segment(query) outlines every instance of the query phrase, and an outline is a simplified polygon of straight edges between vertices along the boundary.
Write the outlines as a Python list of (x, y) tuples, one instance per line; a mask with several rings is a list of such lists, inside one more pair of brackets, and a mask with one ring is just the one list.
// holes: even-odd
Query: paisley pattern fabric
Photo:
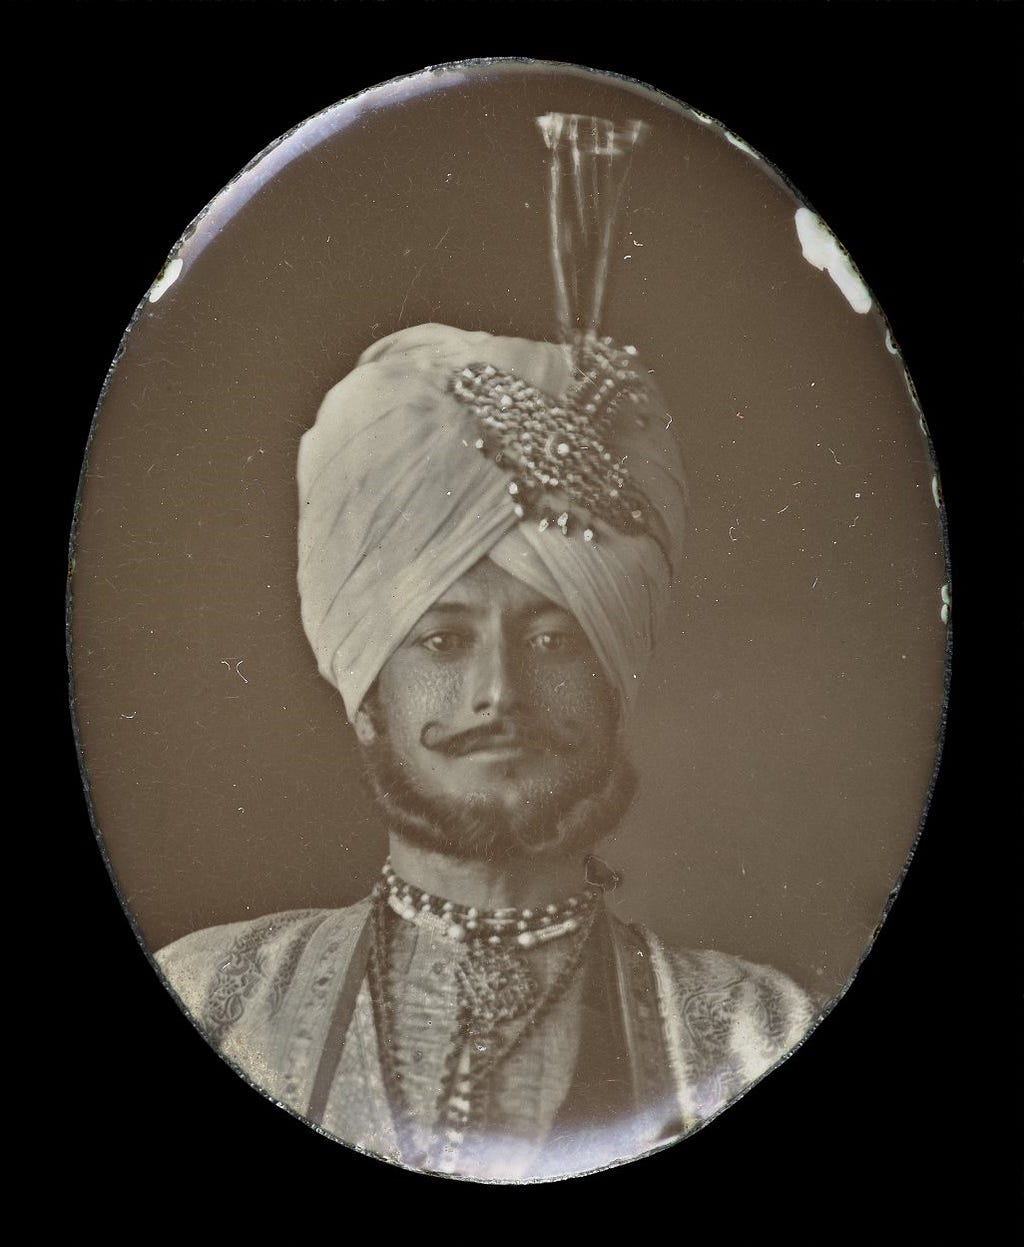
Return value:
[[(495, 1070), (473, 1111), (474, 1130), (436, 1167), (468, 1177), (515, 1180), (559, 1177), (630, 1158), (691, 1130), (718, 1111), (800, 1042), (813, 1020), (814, 1010), (801, 988), (773, 969), (713, 951), (669, 951), (651, 932), (610, 919), (606, 947), (597, 947), (569, 990)], [(171, 986), (210, 1041), (266, 1094), (308, 1117), (326, 1051), (340, 1042), (336, 1065), (330, 1065), (319, 1118), (324, 1129), (346, 1142), (391, 1159), (402, 1160), (385, 1088), (368, 985), (362, 978), (339, 1036), (338, 1012), (369, 916), (368, 900), (346, 909), (294, 911), (195, 932), (160, 951), (156, 958)], [(413, 1111), (420, 1148), (427, 1155), (441, 1087), (459, 1040), (450, 949), (442, 938), (412, 926), (400, 930), (395, 952), (396, 1044), (406, 1100)], [(637, 1099), (628, 1106), (601, 1103), (600, 1089), (623, 1081), (626, 1063)], [(592, 1048), (611, 1065), (593, 1072), (599, 1094), (580, 1094), (580, 1072)], [(585, 985), (612, 983), (603, 998)], [(620, 1057), (611, 1037), (621, 1034)], [(537, 965), (542, 980), (552, 967)]]

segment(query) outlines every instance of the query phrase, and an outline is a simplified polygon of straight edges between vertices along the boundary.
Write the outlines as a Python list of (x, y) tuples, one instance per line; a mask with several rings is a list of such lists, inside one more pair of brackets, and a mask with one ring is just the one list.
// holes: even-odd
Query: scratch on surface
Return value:
[(811, 586), (812, 592), (815, 588), (819, 580), (819, 576), (816, 576), (813, 581)]
[(133, 720), (139, 712), (135, 711), (129, 714), (125, 713), (120, 714), (119, 718), (126, 720)]
[(829, 447), (828, 449), (833, 458), (835, 463), (839, 466), (843, 466), (842, 461), (839, 460), (833, 448)]
[(775, 513), (778, 515), (780, 515), (789, 509), (790, 504), (786, 504), (786, 505)]
[(403, 318), (406, 305), (409, 297), (419, 278), (424, 270), (445, 240), (453, 227), (449, 225), (436, 243), (431, 253), (415, 273), (408, 287), (400, 308), (397, 321), (401, 322)]
[(735, 524), (729, 526), (729, 536), (731, 541), (734, 542), (738, 541), (738, 537), (734, 535), (735, 530), (739, 525), (738, 519), (733, 523)]
[(246, 660), (243, 658), (238, 660), (221, 660), (221, 664), (227, 666), (229, 670), (233, 670), (245, 684), (249, 684), (247, 677), (240, 671), (241, 664)]

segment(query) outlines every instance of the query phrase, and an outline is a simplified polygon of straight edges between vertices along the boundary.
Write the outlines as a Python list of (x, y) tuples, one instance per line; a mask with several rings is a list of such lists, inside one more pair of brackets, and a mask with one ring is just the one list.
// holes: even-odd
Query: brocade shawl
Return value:
[[(604, 945), (592, 938), (578, 981), (493, 1074), (482, 1126), (437, 1170), (485, 1180), (534, 1180), (578, 1174), (642, 1154), (693, 1129), (727, 1104), (798, 1044), (813, 1020), (813, 1006), (798, 986), (774, 969), (710, 950), (670, 951), (650, 932), (602, 915)], [(156, 958), (171, 986), (209, 1041), (262, 1091), (350, 1145), (398, 1161), (401, 1157), (385, 1088), (371, 1003), (364, 970), (369, 902), (342, 909), (293, 911), (194, 932), (161, 950)], [(411, 1103), (429, 1103), (452, 1026), (446, 957), (439, 938), (411, 927), (399, 954)], [(434, 1122), (419, 1122), (420, 1138), (427, 1139)]]

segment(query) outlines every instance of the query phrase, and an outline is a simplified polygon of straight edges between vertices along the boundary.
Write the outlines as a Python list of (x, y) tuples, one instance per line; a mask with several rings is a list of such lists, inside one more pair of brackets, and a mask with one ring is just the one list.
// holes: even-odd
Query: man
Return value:
[(354, 371), (329, 392), (300, 450), (299, 585), (304, 625), (323, 675), (342, 693), (390, 840), (390, 856), (371, 898), (347, 909), (297, 911), (194, 933), (163, 950), (157, 958), (176, 992), (213, 1042), (267, 1093), (345, 1141), (408, 1165), (464, 1176), (512, 1180), (579, 1173), (641, 1154), (705, 1121), (794, 1047), (813, 1019), (805, 994), (779, 972), (715, 952), (670, 952), (652, 933), (612, 918), (601, 895), (616, 879), (591, 850), (621, 820), (636, 787), (628, 752), (629, 719), (679, 553), (685, 494), (676, 442), (635, 351), (582, 331), (555, 345), (425, 324), (393, 334), (365, 351)]

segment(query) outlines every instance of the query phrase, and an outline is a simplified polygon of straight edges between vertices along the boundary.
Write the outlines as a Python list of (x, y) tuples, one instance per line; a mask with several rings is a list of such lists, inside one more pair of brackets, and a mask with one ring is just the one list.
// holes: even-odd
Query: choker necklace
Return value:
[(537, 908), (483, 910), (436, 897), (401, 879), (392, 869), (389, 857), (382, 868), (382, 878), (373, 892), (403, 919), (460, 943), (485, 944), (494, 947), (513, 945), (527, 949), (577, 931), (584, 925), (602, 892), (602, 887), (589, 883), (578, 893), (562, 901)]

